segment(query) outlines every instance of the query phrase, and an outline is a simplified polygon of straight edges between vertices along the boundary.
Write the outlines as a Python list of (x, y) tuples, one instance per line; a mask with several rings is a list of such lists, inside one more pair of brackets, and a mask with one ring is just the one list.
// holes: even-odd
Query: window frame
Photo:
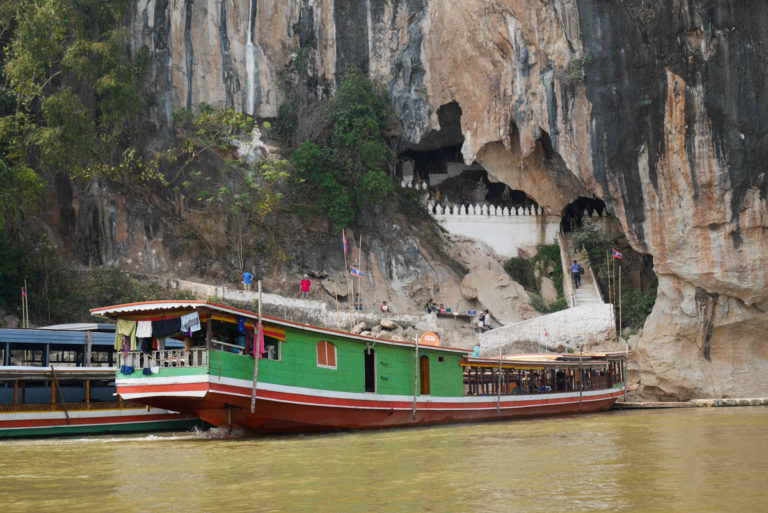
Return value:
[[(338, 368), (338, 353), (336, 345), (332, 342), (327, 340), (322, 340), (317, 342), (316, 347), (316, 359), (317, 367), (322, 368), (337, 370)], [(333, 349), (333, 355), (334, 365), (322, 364), (320, 362), (320, 347), (322, 343), (325, 349), (325, 361), (328, 362), (328, 346), (331, 346)]]

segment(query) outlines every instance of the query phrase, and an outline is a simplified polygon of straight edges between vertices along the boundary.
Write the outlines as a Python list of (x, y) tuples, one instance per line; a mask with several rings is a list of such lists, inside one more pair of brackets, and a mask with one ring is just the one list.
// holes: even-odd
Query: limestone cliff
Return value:
[(702, 0), (629, 0), (608, 2), (599, 0), (346, 0), (136, 0), (132, 21), (133, 48), (148, 47), (153, 57), (150, 91), (156, 125), (167, 128), (172, 110), (204, 103), (239, 108), (258, 117), (274, 117), (283, 97), (281, 77), (287, 63), (301, 60), (301, 75), (320, 97), (331, 93), (341, 70), (354, 65), (385, 81), (403, 126), (404, 146), (421, 152), (461, 143), (464, 161), (480, 163), (493, 179), (522, 190), (556, 214), (580, 195), (601, 198), (621, 223), (633, 249), (652, 256), (659, 279), (658, 301), (635, 348), (635, 366), (647, 395), (678, 398), (768, 393), (768, 269), (768, 182), (764, 168), (768, 150), (766, 127), (768, 101), (762, 81), (767, 71), (768, 4), (753, 0), (739, 4)]

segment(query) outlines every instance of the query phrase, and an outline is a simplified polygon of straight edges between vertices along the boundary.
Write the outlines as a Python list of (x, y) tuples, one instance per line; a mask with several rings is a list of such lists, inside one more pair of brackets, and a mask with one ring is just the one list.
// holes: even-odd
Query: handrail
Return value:
[(152, 351), (148, 353), (140, 352), (121, 352), (119, 355), (119, 366), (132, 366), (135, 370), (154, 367), (207, 367), (208, 363), (208, 350), (205, 348), (195, 348), (188, 350), (183, 349), (175, 350), (164, 350)]
[(592, 279), (594, 290), (595, 288), (596, 295), (602, 302), (604, 304), (606, 303), (605, 299), (598, 285), (595, 270), (590, 261), (588, 261), (588, 265), (591, 271), (592, 275)]
[(561, 259), (561, 265), (563, 269), (563, 291), (569, 307), (575, 307), (575, 299), (572, 278), (568, 264), (570, 260), (569, 249), (566, 243), (565, 236), (561, 226), (558, 232), (558, 238), (561, 249), (560, 253)]
[(231, 351), (239, 354), (243, 354), (244, 350), (243, 346), (236, 345), (213, 339), (211, 344), (215, 346), (220, 346), (226, 351), (229, 347)]

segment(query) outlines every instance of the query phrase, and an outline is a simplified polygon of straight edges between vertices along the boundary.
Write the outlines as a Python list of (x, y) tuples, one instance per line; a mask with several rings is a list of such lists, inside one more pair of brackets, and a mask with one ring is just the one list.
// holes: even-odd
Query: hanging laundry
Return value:
[(130, 336), (130, 349), (135, 352), (136, 348), (136, 321), (122, 319), (118, 319), (116, 329), (114, 348), (119, 350), (122, 346), (122, 335)]
[(174, 318), (158, 321), (152, 321), (152, 335), (155, 337), (162, 337), (172, 335), (181, 331), (181, 323), (180, 318)]
[(201, 328), (198, 312), (192, 312), (192, 313), (185, 315), (180, 318), (181, 326), (180, 330), (189, 335), (195, 331), (199, 331)]
[(139, 338), (140, 344), (140, 350), (145, 353), (151, 353), (152, 349), (152, 337), (149, 337), (145, 338)]
[(152, 321), (138, 321), (136, 329), (136, 338), (146, 338), (152, 336)]

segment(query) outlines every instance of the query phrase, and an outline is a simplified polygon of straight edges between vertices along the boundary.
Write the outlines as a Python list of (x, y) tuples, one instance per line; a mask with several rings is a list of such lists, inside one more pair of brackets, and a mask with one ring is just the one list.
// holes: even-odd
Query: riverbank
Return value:
[(636, 402), (626, 401), (628, 402), (619, 401), (614, 405), (613, 409), (653, 409), (676, 408), (716, 407), (756, 406), (768, 406), (768, 398), (741, 398), (739, 399), (731, 398), (725, 399), (696, 399), (687, 401), (675, 402)]

